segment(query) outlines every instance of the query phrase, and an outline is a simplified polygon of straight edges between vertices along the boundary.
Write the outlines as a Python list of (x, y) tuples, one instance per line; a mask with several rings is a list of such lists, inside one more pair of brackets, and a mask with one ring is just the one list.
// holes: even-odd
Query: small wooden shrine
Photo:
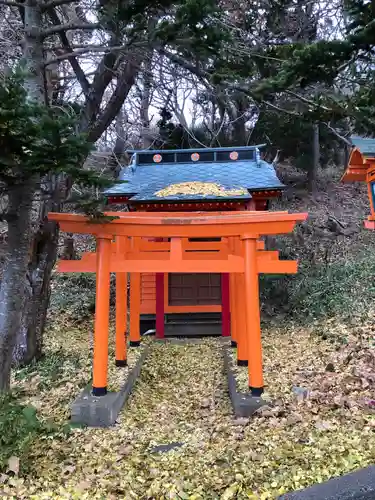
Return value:
[[(263, 145), (232, 148), (212, 148), (192, 150), (178, 150), (128, 151), (131, 162), (120, 171), (119, 180), (125, 182), (114, 186), (105, 192), (109, 205), (118, 204), (125, 205), (130, 212), (212, 212), (263, 211), (268, 209), (270, 200), (280, 195), (284, 187), (277, 177), (274, 167), (261, 159), (260, 151)], [(198, 331), (202, 334), (226, 334), (226, 323), (221, 321), (223, 310), (223, 300), (228, 294), (228, 278), (225, 274), (215, 273), (187, 273), (181, 268), (180, 272), (165, 273), (162, 281), (162, 277), (150, 272), (143, 272), (138, 278), (141, 282), (141, 332), (154, 327), (157, 303), (157, 289), (163, 289), (163, 307), (165, 315), (166, 335), (191, 335)], [(188, 243), (191, 249), (214, 248), (216, 243), (201, 235), (199, 239)]]
[[(221, 334), (230, 337), (236, 347), (238, 365), (248, 365), (250, 394), (257, 397), (263, 392), (263, 379), (259, 292), (259, 274), (297, 273), (297, 261), (280, 261), (278, 252), (266, 250), (262, 237), (291, 232), (297, 222), (305, 220), (308, 215), (266, 211), (268, 200), (279, 195), (283, 188), (272, 166), (261, 159), (258, 145), (254, 147), (167, 151), (133, 151), (130, 165), (124, 168), (119, 178), (123, 181), (106, 191), (108, 202), (126, 204), (126, 211), (105, 213), (112, 218), (104, 222), (92, 221), (84, 215), (49, 213), (49, 219), (58, 222), (62, 231), (72, 233), (91, 234), (96, 238), (97, 246), (96, 252), (86, 252), (80, 260), (61, 260), (58, 265), (59, 272), (90, 272), (96, 274), (96, 294), (92, 394), (103, 397), (107, 392), (110, 292), (110, 273), (116, 274), (116, 311), (115, 362), (118, 367), (127, 365), (127, 338), (132, 348), (141, 344), (140, 314), (151, 313), (156, 317), (156, 338), (165, 338), (165, 317), (171, 313), (219, 313), (221, 317)], [(127, 292), (128, 277), (130, 282), (130, 317), (128, 326), (128, 308)], [(205, 333), (195, 325), (198, 334)]]
[(368, 229), (375, 230), (375, 139), (358, 137), (351, 137), (352, 148), (346, 170), (342, 178), (342, 182), (367, 182), (368, 195), (370, 206), (370, 214), (365, 222), (365, 227)]

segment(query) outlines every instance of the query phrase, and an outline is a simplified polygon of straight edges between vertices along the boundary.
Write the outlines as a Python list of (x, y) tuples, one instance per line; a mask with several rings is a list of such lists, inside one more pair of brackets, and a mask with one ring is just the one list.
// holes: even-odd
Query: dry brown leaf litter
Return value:
[(179, 195), (194, 195), (215, 196), (219, 197), (238, 196), (242, 196), (248, 194), (247, 190), (243, 188), (233, 189), (227, 189), (217, 183), (192, 181), (190, 182), (178, 183), (170, 185), (154, 193), (158, 197), (163, 197)]
[[(224, 499), (237, 498), (272, 499), (281, 493), (308, 485), (368, 464), (375, 459), (373, 431), (374, 419), (370, 409), (362, 405), (362, 401), (372, 397), (373, 350), (370, 343), (362, 342), (360, 347), (350, 337), (348, 346), (338, 350), (336, 346), (300, 329), (272, 329), (264, 332), (265, 374), (269, 396), (276, 403), (249, 421), (233, 419), (223, 372), (220, 340), (204, 340), (198, 345), (154, 345), (135, 390), (117, 425), (111, 429), (77, 429), (65, 440), (41, 440), (34, 449), (33, 468), (28, 477), (13, 481), (14, 486), (6, 485), (4, 491), (16, 498), (133, 498), (137, 499), (156, 498)], [(40, 395), (42, 415), (60, 419), (66, 416), (78, 384), (86, 378), (90, 370), (90, 363), (71, 379), (72, 389), (70, 396), (60, 387)], [(81, 330), (69, 332), (70, 346), (65, 336), (55, 328), (49, 340), (54, 349), (61, 348), (87, 354), (87, 340)], [(182, 441), (184, 446), (164, 454), (151, 453), (152, 446)], [(304, 387), (310, 391), (310, 398), (300, 401), (293, 393), (292, 386)], [(360, 370), (361, 387), (355, 379), (354, 367)], [(239, 380), (247, 385), (246, 376), (239, 370)], [(329, 362), (336, 372), (325, 372)]]

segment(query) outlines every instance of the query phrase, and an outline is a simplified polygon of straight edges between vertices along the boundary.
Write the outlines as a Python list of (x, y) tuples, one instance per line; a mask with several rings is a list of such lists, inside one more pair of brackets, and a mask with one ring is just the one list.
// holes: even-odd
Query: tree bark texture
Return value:
[[(36, 177), (20, 186), (12, 196), (18, 196), (22, 203), (19, 214), (10, 206), (11, 221), (8, 225), (8, 252), (7, 261), (12, 262), (16, 258), (16, 264), (11, 266), (7, 265), (2, 282), (1, 292), (6, 298), (14, 294), (13, 301), (17, 301), (17, 307), (23, 301), (16, 313), (10, 298), (2, 302), (3, 320), (3, 337), (7, 339), (5, 353), (7, 357), (7, 363), (4, 358), (3, 384), (2, 389), (6, 388), (9, 380), (11, 363), (24, 364), (41, 355), (42, 343), (42, 335), (45, 323), (50, 294), (50, 277), (56, 259), (58, 236), (58, 226), (46, 219), (48, 211), (61, 208), (58, 201), (59, 184), (56, 176), (50, 175), (41, 181), (43, 186), (50, 193), (45, 199), (33, 205), (32, 201), (40, 183), (40, 179)], [(43, 40), (41, 36), (42, 22), (41, 5), (39, 0), (26, 0), (24, 10), (24, 20), (25, 32), (23, 62), (27, 72), (25, 84), (29, 98), (42, 103), (46, 103), (44, 76)]]
[[(4, 268), (0, 290), (0, 392), (7, 391), (10, 385), (11, 366), (14, 359), (14, 354), (21, 350), (27, 350), (28, 337), (20, 338), (25, 312), (28, 307), (28, 276), (30, 248), (32, 237), (31, 223), (33, 208), (33, 201), (39, 181), (39, 176), (22, 172), (22, 166), (18, 172), (18, 181), (8, 187), (8, 237)], [(23, 11), (24, 31), (24, 49), (22, 62), (27, 73), (25, 85), (29, 98), (41, 103), (45, 103), (43, 69), (43, 46), (41, 36), (42, 15), (39, 0), (26, 0)]]
[[(8, 194), (8, 235), (5, 262), (0, 291), (0, 392), (7, 391), (10, 385), (10, 377), (13, 353), (16, 345), (20, 340), (18, 336), (22, 328), (22, 321), (26, 303), (28, 284), (27, 278), (30, 244), (32, 235), (30, 223), (35, 184), (31, 179), (29, 182), (11, 187)], [(19, 349), (26, 349), (26, 339), (23, 339), (24, 344), (19, 344)]]
[[(35, 358), (37, 359), (42, 355), (43, 336), (50, 296), (50, 286), (52, 271), (57, 257), (57, 253), (59, 233), (58, 226), (54, 223), (47, 220), (48, 211), (62, 211), (62, 202), (56, 199), (61, 197), (58, 187), (51, 187), (47, 188), (54, 194), (41, 204), (36, 233), (34, 236), (30, 258), (28, 275), (29, 281), (29, 286), (27, 290), (27, 298), (22, 317), (22, 327), (19, 331), (17, 345), (14, 354), (14, 361), (19, 364), (27, 364)], [(130, 83), (122, 97), (124, 100), (131, 87)], [(66, 179), (69, 188), (70, 179)], [(118, 100), (114, 105), (118, 107)], [(50, 181), (56, 183), (56, 179)]]
[(315, 190), (316, 186), (317, 173), (320, 161), (320, 152), (319, 129), (319, 123), (314, 123), (312, 127), (312, 157), (310, 167), (308, 171), (308, 188), (309, 192), (313, 192)]
[(150, 133), (150, 123), (149, 110), (151, 99), (152, 73), (152, 52), (149, 58), (145, 60), (143, 71), (143, 87), (141, 97), (140, 110), (141, 132), (141, 141), (143, 149), (147, 149), (151, 147), (153, 140)]
[(58, 239), (59, 233), (57, 224), (44, 220), (39, 226), (32, 239), (30, 257), (27, 276), (28, 280), (28, 286), (26, 289), (26, 302), (23, 310), (21, 326), (18, 332), (17, 346), (14, 351), (13, 356), (14, 362), (18, 364), (26, 364), (41, 357), (43, 342), (43, 334), (45, 326), (51, 291), (50, 283), (52, 271), (57, 257)]
[(25, 81), (25, 86), (30, 99), (40, 102), (45, 102), (44, 68), (43, 43), (41, 36), (42, 22), (42, 18), (41, 5), (39, 0), (26, 0), (24, 10), (24, 25), (25, 29), (24, 40), (23, 63), (27, 71), (27, 77)]

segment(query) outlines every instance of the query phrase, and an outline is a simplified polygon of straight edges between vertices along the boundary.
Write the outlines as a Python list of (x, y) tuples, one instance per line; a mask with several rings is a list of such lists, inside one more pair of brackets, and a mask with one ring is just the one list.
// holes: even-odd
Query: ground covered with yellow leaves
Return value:
[[(351, 336), (349, 329), (343, 339), (322, 339), (312, 329), (268, 327), (264, 329), (265, 376), (271, 405), (249, 420), (233, 418), (227, 391), (226, 375), (223, 370), (222, 339), (201, 339), (196, 343), (178, 345), (153, 343), (134, 392), (115, 426), (109, 429), (72, 429), (69, 433), (43, 434), (33, 444), (25, 465), (21, 463), (20, 477), (1, 476), (3, 494), (17, 498), (157, 499), (170, 498), (193, 499), (226, 499), (237, 498), (272, 499), (284, 492), (301, 488), (371, 463), (375, 460), (373, 400), (374, 353), (370, 334)], [(26, 390), (25, 400), (35, 406), (41, 419), (50, 419), (62, 425), (68, 419), (70, 404), (90, 378), (90, 340), (86, 329), (54, 326), (47, 334), (46, 358), (33, 368), (15, 374), (14, 387)], [(246, 388), (246, 370), (237, 369), (238, 383)], [(139, 355), (132, 351), (128, 356), (135, 361)], [(168, 452), (162, 445), (171, 445)]]

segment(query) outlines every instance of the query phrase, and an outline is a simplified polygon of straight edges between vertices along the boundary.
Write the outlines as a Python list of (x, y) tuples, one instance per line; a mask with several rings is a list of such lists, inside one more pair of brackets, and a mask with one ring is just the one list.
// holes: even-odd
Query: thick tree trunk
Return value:
[[(9, 328), (12, 338), (12, 348), (3, 377), (7, 377), (8, 366), (10, 362), (22, 363), (27, 362), (41, 354), (41, 336), (44, 326), (49, 297), (49, 280), (57, 249), (57, 226), (45, 221), (45, 203), (41, 201), (39, 216), (36, 221), (31, 219), (34, 213), (31, 201), (37, 190), (39, 179), (34, 179), (32, 189), (26, 185), (18, 188), (25, 200), (26, 206), (24, 213), (17, 214), (18, 220), (13, 222), (14, 228), (9, 223), (8, 238), (13, 230), (14, 238), (12, 245), (9, 244), (9, 259), (12, 259), (11, 253), (15, 251), (18, 241), (23, 241), (16, 253), (21, 251), (23, 267), (19, 264), (17, 268), (19, 274), (5, 275), (2, 284), (2, 288), (6, 294), (8, 289), (18, 297), (19, 302), (22, 297), (23, 303), (16, 317), (12, 319), (14, 315), (9, 305), (5, 307), (4, 325)], [(47, 103), (45, 93), (43, 60), (43, 41), (41, 37), (42, 23), (42, 6), (40, 0), (26, 0), (24, 4), (24, 22), (25, 30), (23, 62), (27, 72), (25, 86), (30, 98), (43, 104)]]
[(39, 0), (27, 0), (24, 5), (24, 16), (25, 36), (24, 43), (23, 62), (27, 72), (27, 77), (25, 81), (25, 87), (30, 98), (34, 100), (42, 103), (46, 102), (44, 78), (44, 74), (43, 43), (41, 38), (42, 20), (41, 4)]
[(74, 238), (72, 233), (69, 233), (64, 239), (64, 247), (63, 249), (61, 258), (64, 260), (74, 260), (76, 257), (76, 255), (74, 243)]
[(45, 326), (50, 297), (50, 281), (53, 267), (56, 261), (58, 244), (58, 239), (59, 233), (57, 224), (45, 220), (33, 236), (31, 245), (30, 260), (28, 264), (28, 286), (26, 290), (26, 302), (22, 314), (22, 319), (20, 328), (18, 332), (17, 346), (13, 354), (13, 360), (18, 364), (26, 364), (41, 357), (43, 342), (43, 333)]
[(320, 161), (320, 152), (319, 129), (319, 124), (314, 122), (312, 130), (312, 158), (310, 167), (308, 171), (308, 188), (309, 192), (314, 192), (316, 187), (317, 173)]
[[(38, 221), (38, 229), (34, 235), (29, 264), (29, 279), (30, 285), (27, 298), (22, 317), (22, 327), (19, 331), (17, 345), (14, 355), (14, 361), (20, 364), (26, 364), (35, 358), (37, 359), (42, 355), (43, 336), (50, 296), (50, 284), (52, 272), (57, 256), (59, 231), (57, 225), (47, 220), (47, 214), (51, 211), (62, 211), (63, 202), (70, 190), (72, 180), (68, 178), (58, 184), (54, 175), (46, 182), (51, 184), (45, 188), (53, 195), (41, 203)], [(129, 80), (126, 80), (127, 89), (122, 96), (122, 104), (135, 81), (136, 71)], [(112, 104), (114, 113), (119, 105), (118, 100)], [(65, 193), (61, 192), (60, 188), (63, 184)]]
[(61, 192), (62, 186), (66, 187), (68, 180), (64, 176), (58, 177), (52, 174), (43, 179), (43, 189), (49, 193), (48, 197), (40, 202), (37, 219), (33, 224), (33, 232), (28, 257), (28, 286), (26, 290), (26, 302), (22, 312), (21, 326), (18, 333), (17, 344), (13, 357), (15, 364), (26, 364), (34, 359), (39, 359), (42, 353), (43, 336), (50, 296), (50, 283), (52, 272), (57, 256), (59, 233), (58, 224), (47, 220), (48, 212), (53, 211), (60, 211), (62, 208), (61, 197), (65, 194)]
[[(52, 272), (57, 256), (59, 231), (57, 225), (47, 220), (47, 214), (51, 211), (62, 211), (63, 201), (66, 197), (60, 191), (58, 186), (51, 186), (46, 189), (53, 195), (42, 203), (40, 208), (41, 212), (38, 221), (38, 229), (34, 235), (29, 264), (29, 277), (30, 285), (27, 298), (22, 317), (22, 327), (19, 331), (19, 337), (17, 343), (17, 348), (14, 354), (14, 361), (20, 364), (26, 364), (35, 358), (38, 359), (42, 353), (43, 336), (50, 296), (50, 284)], [(66, 194), (70, 191), (70, 179), (65, 179)], [(49, 182), (56, 184), (56, 178)]]
[(143, 149), (147, 149), (151, 147), (153, 140), (150, 133), (150, 123), (149, 110), (151, 98), (152, 72), (152, 52), (150, 52), (150, 57), (145, 60), (143, 70), (143, 86), (141, 98), (140, 109), (141, 133), (141, 141)]
[(11, 187), (8, 194), (8, 235), (6, 257), (0, 292), (0, 392), (7, 391), (10, 385), (10, 376), (13, 353), (17, 342), (17, 336), (21, 329), (23, 313), (26, 301), (28, 262), (31, 238), (31, 229), (30, 225), (33, 199), (35, 188), (35, 183), (31, 179), (29, 182)]

